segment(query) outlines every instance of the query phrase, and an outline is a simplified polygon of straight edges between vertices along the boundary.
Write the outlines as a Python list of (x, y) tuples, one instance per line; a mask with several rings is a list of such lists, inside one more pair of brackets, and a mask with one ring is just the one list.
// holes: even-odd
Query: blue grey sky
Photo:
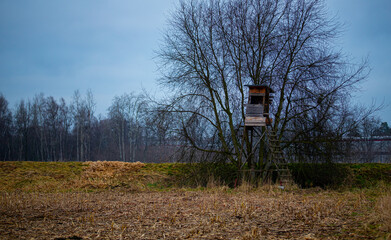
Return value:
[[(154, 58), (154, 50), (157, 50), (169, 12), (175, 8), (177, 0), (65, 0), (0, 0), (0, 91), (10, 103), (11, 108), (22, 99), (32, 99), (34, 95), (40, 93), (57, 98), (64, 97), (69, 103), (75, 90), (79, 90), (83, 94), (90, 88), (97, 103), (96, 112), (104, 115), (114, 96), (129, 92), (141, 92), (142, 88), (154, 92), (160, 92), (155, 82), (159, 77)], [(340, 21), (345, 22), (345, 31), (340, 39), (341, 48), (357, 62), (368, 56), (372, 71), (367, 81), (361, 86), (361, 90), (356, 97), (357, 102), (370, 104), (373, 99), (378, 103), (384, 102), (388, 106), (378, 114), (383, 121), (391, 122), (391, 11), (391, 0), (325, 0), (331, 14), (337, 14)]]

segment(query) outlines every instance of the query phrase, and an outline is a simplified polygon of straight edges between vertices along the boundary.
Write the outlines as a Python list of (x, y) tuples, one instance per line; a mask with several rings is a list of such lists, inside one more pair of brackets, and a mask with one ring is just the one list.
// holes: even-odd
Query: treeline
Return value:
[[(190, 147), (194, 143), (218, 150), (220, 148), (218, 139), (208, 137), (208, 128), (200, 128), (200, 122), (194, 121), (185, 122), (175, 113), (167, 111), (167, 107), (153, 101), (145, 95), (132, 93), (114, 97), (105, 117), (97, 116), (95, 110), (96, 105), (93, 95), (89, 90), (83, 97), (77, 90), (69, 104), (63, 98), (57, 99), (51, 96), (46, 97), (42, 94), (37, 95), (31, 100), (21, 100), (14, 108), (10, 108), (7, 100), (0, 93), (0, 161), (89, 161), (106, 160), (155, 162), (186, 161), (213, 161), (225, 159), (225, 156), (212, 151), (203, 152), (199, 149)], [(391, 129), (386, 122), (374, 117), (367, 117), (361, 123), (342, 136), (329, 138), (326, 142), (323, 137), (327, 132), (323, 130), (320, 138), (314, 137), (315, 130), (309, 131), (312, 135), (292, 142), (288, 135), (283, 138), (283, 146), (286, 157), (291, 162), (322, 162), (330, 160), (334, 162), (389, 162), (391, 151)], [(303, 130), (296, 127), (296, 134)], [(187, 130), (182, 129), (185, 123)]]
[[(170, 132), (170, 125), (171, 121), (167, 121), (160, 115), (155, 106), (142, 95), (126, 94), (114, 98), (107, 112), (107, 117), (97, 116), (95, 110), (96, 104), (92, 93), (88, 91), (84, 97), (76, 90), (71, 102), (67, 103), (63, 98), (57, 99), (51, 96), (46, 97), (42, 94), (37, 95), (31, 100), (21, 100), (14, 109), (10, 108), (8, 102), (1, 93), (0, 98), (0, 160), (23, 161), (85, 161), (108, 160), (156, 162), (167, 161), (174, 148), (169, 145), (178, 145), (174, 137)], [(165, 146), (165, 151), (161, 150), (160, 146)]]

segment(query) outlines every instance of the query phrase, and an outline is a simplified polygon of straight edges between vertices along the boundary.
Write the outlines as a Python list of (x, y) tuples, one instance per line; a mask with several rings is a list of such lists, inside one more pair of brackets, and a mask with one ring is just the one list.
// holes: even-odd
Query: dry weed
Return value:
[(216, 178), (212, 175), (210, 175), (208, 179), (208, 181), (206, 187), (210, 189), (221, 187), (223, 185), (219, 179), (214, 179)]
[(248, 193), (254, 190), (254, 185), (246, 181), (244, 181), (235, 189), (240, 192)]
[(374, 220), (379, 223), (380, 223), (380, 229), (386, 232), (390, 232), (391, 234), (391, 195), (385, 195), (387, 196), (380, 197), (376, 204), (376, 215), (374, 216)]

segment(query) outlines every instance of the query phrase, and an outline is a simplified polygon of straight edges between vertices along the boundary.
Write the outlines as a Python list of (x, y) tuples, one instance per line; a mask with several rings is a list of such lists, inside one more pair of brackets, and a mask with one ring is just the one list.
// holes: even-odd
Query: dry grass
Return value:
[[(362, 192), (343, 194), (335, 192), (307, 190), (283, 191), (271, 186), (263, 189), (228, 192), (223, 187), (210, 191), (190, 191), (180, 190), (165, 192), (147, 192), (131, 193), (110, 191), (94, 193), (0, 193), (0, 239), (62, 239), (72, 237), (82, 239), (347, 239), (371, 239), (381, 236), (387, 237), (386, 224), (375, 228), (367, 225), (373, 204)], [(389, 197), (379, 199), (379, 204), (389, 204)]]
[(282, 191), (278, 186), (268, 185), (256, 188), (252, 184), (245, 183), (235, 189), (230, 189), (217, 179), (210, 177), (207, 188), (191, 189), (166, 188), (165, 181), (179, 170), (170, 165), (145, 165), (141, 163), (107, 162), (73, 163), (38, 163), (28, 162), (0, 163), (0, 239), (103, 239), (347, 239), (389, 239), (391, 223), (391, 189), (385, 184), (376, 188), (360, 190), (350, 190), (341, 192), (318, 189), (300, 189), (296, 186), (286, 186)]
[(380, 224), (380, 229), (386, 232), (389, 232), (389, 236), (391, 240), (391, 195), (388, 194), (378, 199), (376, 204), (374, 214), (372, 219), (372, 223), (379, 224)]
[(130, 163), (131, 162), (109, 161), (97, 161), (95, 162), (86, 162), (86, 166), (84, 168), (80, 178), (75, 180), (73, 188), (80, 189), (103, 189), (121, 187), (125, 187), (129, 190), (141, 190), (143, 187), (141, 183), (142, 178), (137, 174), (140, 170), (145, 164), (140, 162)]

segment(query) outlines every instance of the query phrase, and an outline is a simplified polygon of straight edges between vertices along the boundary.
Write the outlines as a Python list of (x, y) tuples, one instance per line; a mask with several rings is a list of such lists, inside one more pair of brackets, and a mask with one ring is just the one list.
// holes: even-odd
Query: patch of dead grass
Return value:
[[(380, 224), (380, 229), (387, 232), (391, 233), (391, 200), (391, 195), (386, 195), (384, 196), (379, 198), (377, 201), (375, 209), (375, 214), (373, 220), (378, 223)], [(391, 234), (390, 233), (390, 238), (391, 236)]]
[(141, 168), (145, 166), (145, 164), (140, 162), (131, 162), (109, 161), (98, 161), (94, 162), (90, 161), (91, 162), (87, 162), (86, 161), (87, 165), (84, 172), (83, 173), (85, 177), (89, 177), (93, 178), (98, 177), (104, 179), (112, 178), (114, 177), (123, 175), (128, 174), (132, 172), (136, 172), (140, 170)]
[(94, 162), (86, 162), (86, 166), (85, 166), (80, 178), (75, 181), (74, 184), (76, 188), (87, 189), (103, 189), (119, 187), (124, 187), (131, 190), (141, 190), (142, 186), (141, 180), (137, 174), (140, 170), (146, 164), (139, 162), (134, 162), (106, 161), (98, 161)]

